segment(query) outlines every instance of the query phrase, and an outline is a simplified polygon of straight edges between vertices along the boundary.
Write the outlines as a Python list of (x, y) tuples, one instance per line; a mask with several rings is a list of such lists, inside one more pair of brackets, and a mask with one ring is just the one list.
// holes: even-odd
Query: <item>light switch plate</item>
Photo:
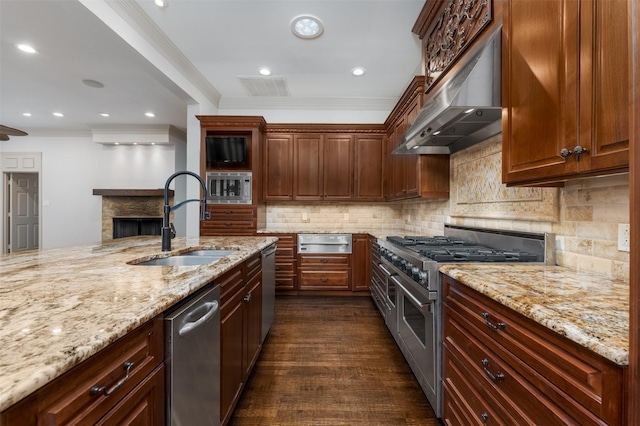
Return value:
[(630, 252), (630, 224), (618, 224), (618, 250), (623, 251)]

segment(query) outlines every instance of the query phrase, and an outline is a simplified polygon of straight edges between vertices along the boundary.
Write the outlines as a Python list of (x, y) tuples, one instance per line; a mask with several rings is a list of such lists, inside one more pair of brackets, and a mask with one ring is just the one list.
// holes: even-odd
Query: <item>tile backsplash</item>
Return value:
[(629, 279), (629, 253), (617, 250), (617, 229), (619, 223), (629, 223), (629, 189), (628, 174), (573, 180), (565, 183), (564, 188), (507, 188), (501, 181), (501, 140), (499, 136), (451, 156), (451, 199), (443, 201), (413, 200), (389, 203), (276, 203), (267, 205), (267, 223), (269, 229), (311, 231), (319, 229), (342, 230), (353, 233), (389, 229), (401, 229), (405, 234), (442, 235), (445, 223), (489, 228), (536, 232), (550, 232), (556, 235), (556, 261), (562, 266), (602, 273), (616, 278)]

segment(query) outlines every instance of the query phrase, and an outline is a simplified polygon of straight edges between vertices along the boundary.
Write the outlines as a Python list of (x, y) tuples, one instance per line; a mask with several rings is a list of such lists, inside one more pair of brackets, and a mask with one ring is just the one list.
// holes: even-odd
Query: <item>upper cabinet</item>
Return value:
[(628, 58), (630, 53), (628, 43), (628, 16), (630, 4), (627, 0), (565, 0), (549, 1), (527, 0), (511, 0), (505, 3), (503, 34), (502, 96), (503, 102), (503, 181), (508, 184), (521, 185), (547, 184), (577, 177), (592, 176), (628, 170), (629, 128)]
[(277, 124), (268, 126), (264, 149), (263, 195), (266, 201), (294, 200), (299, 201), (380, 201), (384, 200), (382, 189), (384, 178), (383, 170), (384, 156), (382, 141), (384, 131), (382, 125), (316, 125)]
[(421, 107), (425, 84), (425, 76), (415, 76), (412, 82), (407, 88), (385, 123), (387, 130), (386, 152), (387, 200), (397, 200), (421, 197), (426, 198), (445, 199), (449, 197), (449, 155), (392, 154), (393, 150), (398, 146), (410, 124), (414, 121)]

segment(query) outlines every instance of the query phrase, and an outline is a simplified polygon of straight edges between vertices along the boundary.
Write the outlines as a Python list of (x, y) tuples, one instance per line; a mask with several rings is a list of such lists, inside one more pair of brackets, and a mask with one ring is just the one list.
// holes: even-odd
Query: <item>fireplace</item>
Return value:
[[(102, 240), (107, 241), (117, 238), (139, 235), (159, 235), (162, 222), (164, 199), (164, 190), (160, 189), (155, 190), (125, 189), (94, 189), (92, 194), (102, 196)], [(171, 190), (169, 204), (173, 205), (173, 190)]]

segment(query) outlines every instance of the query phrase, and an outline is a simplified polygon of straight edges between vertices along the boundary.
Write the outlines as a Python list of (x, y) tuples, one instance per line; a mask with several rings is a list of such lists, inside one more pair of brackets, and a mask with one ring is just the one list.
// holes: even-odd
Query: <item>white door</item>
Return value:
[(38, 173), (10, 173), (9, 178), (10, 191), (9, 218), (10, 223), (9, 242), (10, 252), (15, 252), (38, 249), (39, 245), (39, 226)]

